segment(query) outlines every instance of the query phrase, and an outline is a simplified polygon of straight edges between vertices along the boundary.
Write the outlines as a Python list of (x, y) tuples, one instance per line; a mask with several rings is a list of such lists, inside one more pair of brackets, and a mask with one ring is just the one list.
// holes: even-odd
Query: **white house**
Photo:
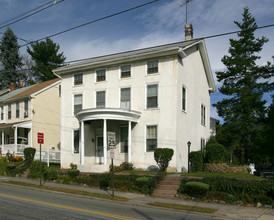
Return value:
[(175, 151), (169, 169), (180, 171), (187, 169), (188, 159), (188, 150), (187, 141), (192, 142), (191, 151), (200, 150), (205, 141), (210, 135), (210, 93), (216, 91), (204, 40), (186, 41), (109, 55), (93, 58), (56, 69), (53, 72), (62, 79), (61, 88), (61, 162), (62, 168), (68, 168), (71, 163), (76, 163), (81, 172), (101, 172), (108, 171), (111, 162), (110, 153), (110, 148), (115, 147), (114, 154), (114, 165), (120, 165), (123, 161), (132, 162), (135, 167), (145, 169), (152, 165), (156, 165), (154, 158), (154, 148), (171, 148)]

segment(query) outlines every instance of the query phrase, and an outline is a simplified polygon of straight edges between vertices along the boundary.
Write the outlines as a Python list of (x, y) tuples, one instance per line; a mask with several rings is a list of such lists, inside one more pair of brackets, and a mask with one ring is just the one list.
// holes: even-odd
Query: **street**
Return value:
[(85, 198), (83, 197), (68, 195), (60, 193), (36, 190), (20, 187), (0, 184), (0, 219), (2, 220), (6, 219), (10, 220), (39, 219), (48, 219), (46, 220), (55, 219), (116, 219), (133, 220), (137, 219), (152, 220), (176, 219), (185, 220), (197, 219), (201, 220), (218, 219), (211, 216), (187, 212), (157, 208), (146, 207), (123, 204), (117, 202)]

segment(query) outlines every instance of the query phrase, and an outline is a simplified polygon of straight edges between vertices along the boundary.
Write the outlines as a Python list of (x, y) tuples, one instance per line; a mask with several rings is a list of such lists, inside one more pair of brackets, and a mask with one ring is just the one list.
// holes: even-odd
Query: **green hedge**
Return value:
[(202, 197), (204, 197), (207, 193), (210, 187), (208, 184), (200, 182), (190, 181), (192, 182), (187, 182), (185, 188), (186, 193), (191, 196)]
[(215, 137), (212, 136), (208, 141), (205, 148), (205, 162), (208, 163), (219, 163), (228, 162), (229, 158), (229, 154), (226, 150), (224, 146), (219, 143), (218, 142)]
[(201, 151), (197, 151), (195, 152), (191, 152), (189, 156), (191, 164), (191, 171), (197, 172), (198, 171), (202, 171), (203, 169), (203, 152)]
[(207, 195), (207, 199), (214, 200), (220, 200), (225, 201), (229, 203), (236, 203), (240, 201), (243, 203), (251, 203), (255, 204), (259, 202), (263, 204), (270, 204), (274, 203), (274, 180), (265, 180), (261, 181), (253, 180), (241, 180), (230, 178), (218, 177), (214, 178), (208, 177), (201, 180), (182, 180), (179, 188), (177, 193), (184, 194), (189, 194), (188, 191), (187, 185), (193, 182), (198, 182), (207, 184), (211, 187)]

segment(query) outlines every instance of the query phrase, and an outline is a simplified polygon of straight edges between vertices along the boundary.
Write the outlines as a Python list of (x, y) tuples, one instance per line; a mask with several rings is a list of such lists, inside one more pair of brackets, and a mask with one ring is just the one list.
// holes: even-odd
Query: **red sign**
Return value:
[(44, 133), (38, 133), (38, 143), (40, 144), (44, 144)]

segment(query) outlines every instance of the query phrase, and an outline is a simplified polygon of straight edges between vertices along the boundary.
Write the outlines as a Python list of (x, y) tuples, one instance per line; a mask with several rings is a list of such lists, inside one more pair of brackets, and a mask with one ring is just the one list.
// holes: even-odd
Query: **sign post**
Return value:
[(41, 187), (42, 173), (42, 168), (41, 153), (41, 144), (44, 144), (44, 133), (38, 133), (38, 142), (40, 145), (40, 185)]
[(111, 160), (112, 174), (112, 195), (114, 198), (114, 172), (113, 165), (114, 153), (115, 149), (110, 149), (110, 156)]
[(108, 132), (108, 146), (110, 150), (111, 165), (112, 171), (112, 195), (114, 198), (114, 174), (113, 163), (114, 155), (116, 144), (116, 136), (115, 132)]

